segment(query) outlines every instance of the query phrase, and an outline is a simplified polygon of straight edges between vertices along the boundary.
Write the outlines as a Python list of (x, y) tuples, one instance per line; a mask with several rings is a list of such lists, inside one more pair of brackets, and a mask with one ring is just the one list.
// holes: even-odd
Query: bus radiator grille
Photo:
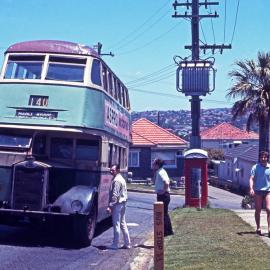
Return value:
[(15, 174), (13, 188), (13, 209), (36, 211), (42, 211), (42, 198), (44, 193), (43, 191), (44, 171), (40, 169), (26, 168), (21, 167), (15, 170)]

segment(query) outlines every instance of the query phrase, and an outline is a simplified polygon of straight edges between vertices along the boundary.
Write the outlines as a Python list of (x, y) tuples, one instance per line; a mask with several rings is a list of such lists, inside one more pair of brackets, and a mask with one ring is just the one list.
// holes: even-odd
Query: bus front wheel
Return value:
[(73, 235), (75, 239), (75, 242), (82, 246), (90, 246), (93, 239), (95, 231), (97, 219), (97, 214), (96, 207), (93, 207), (89, 215), (75, 220), (73, 228)]

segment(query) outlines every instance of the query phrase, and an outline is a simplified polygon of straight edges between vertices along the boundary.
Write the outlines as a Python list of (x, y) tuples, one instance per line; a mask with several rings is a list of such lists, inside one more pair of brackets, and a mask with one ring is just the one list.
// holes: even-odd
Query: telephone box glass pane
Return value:
[(191, 198), (200, 198), (201, 194), (200, 187), (201, 189), (201, 184), (200, 186), (201, 180), (201, 168), (191, 168), (190, 183), (190, 192)]

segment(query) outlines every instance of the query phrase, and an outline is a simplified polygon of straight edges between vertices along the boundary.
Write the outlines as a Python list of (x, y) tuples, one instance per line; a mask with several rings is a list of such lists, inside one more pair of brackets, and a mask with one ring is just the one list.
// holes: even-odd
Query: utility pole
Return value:
[[(207, 0), (201, 2), (198, 0), (185, 0), (185, 3), (181, 3), (176, 0), (173, 4), (175, 14), (171, 16), (174, 18), (187, 18), (191, 20), (192, 43), (191, 47), (190, 45), (185, 46), (185, 49), (191, 49), (192, 53), (192, 61), (186, 61), (186, 65), (190, 64), (191, 62), (195, 64), (195, 67), (198, 62), (200, 62), (205, 65), (205, 61), (200, 59), (200, 48), (205, 52), (206, 50), (211, 49), (213, 54), (217, 48), (222, 53), (223, 49), (231, 49), (231, 45), (215, 45), (208, 45), (206, 44), (200, 45), (199, 32), (199, 27), (200, 19), (205, 18), (218, 17), (217, 13), (211, 14), (200, 15), (199, 8), (203, 5), (206, 9), (210, 6), (219, 4), (219, 2), (210, 2)], [(200, 102), (201, 104), (200, 94), (205, 95), (206, 91), (202, 89), (203, 93), (199, 91), (193, 94), (189, 94), (190, 90), (185, 90), (184, 86), (180, 91), (188, 95), (192, 95), (190, 100), (191, 104), (192, 130), (190, 141), (190, 148), (201, 148), (200, 127)], [(202, 76), (205, 78), (201, 71), (193, 70), (193, 84), (197, 84), (196, 90), (198, 86)], [(185, 7), (189, 10), (191, 7), (192, 11), (190, 15), (186, 11), (184, 15), (177, 14), (177, 7)], [(185, 77), (181, 80), (185, 81)], [(185, 76), (187, 74), (183, 74), (182, 76)], [(208, 86), (209, 89), (209, 83)]]
[[(190, 139), (190, 148), (201, 148), (200, 126), (200, 114), (201, 100), (199, 96), (197, 95), (193, 95), (190, 101), (191, 103), (191, 107), (192, 127), (192, 131)], [(196, 60), (195, 61), (200, 59), (199, 48), (199, 5), (198, 0), (193, 0), (192, 5), (192, 17), (191, 22), (192, 28), (191, 26), (192, 36), (192, 60)]]

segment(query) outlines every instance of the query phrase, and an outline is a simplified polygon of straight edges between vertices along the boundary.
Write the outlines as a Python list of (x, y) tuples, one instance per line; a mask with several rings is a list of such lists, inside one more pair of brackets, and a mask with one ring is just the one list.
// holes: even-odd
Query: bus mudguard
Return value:
[(96, 192), (97, 194), (97, 189), (96, 187), (92, 187), (80, 185), (79, 186), (75, 186), (73, 187), (63, 194), (59, 196), (53, 204), (52, 207), (56, 207), (60, 208), (60, 212), (63, 213), (68, 213), (72, 214), (75, 213), (88, 215), (90, 211), (93, 203), (94, 203)]

